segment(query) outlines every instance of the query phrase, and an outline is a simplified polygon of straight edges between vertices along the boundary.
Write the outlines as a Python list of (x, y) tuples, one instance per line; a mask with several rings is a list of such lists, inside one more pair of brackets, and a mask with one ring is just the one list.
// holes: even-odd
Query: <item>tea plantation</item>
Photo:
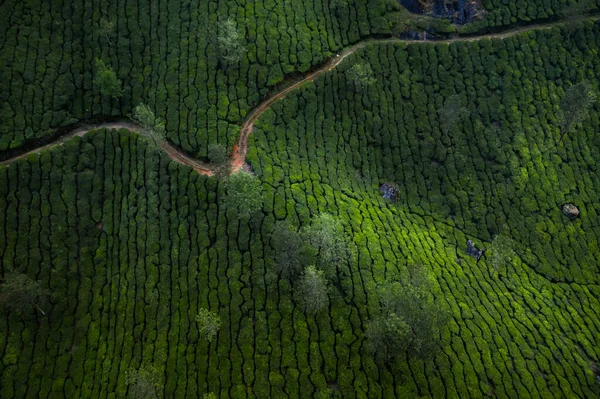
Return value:
[[(135, 397), (186, 398), (600, 398), (600, 168), (600, 103), (596, 101), (582, 124), (574, 124), (561, 142), (561, 101), (569, 87), (586, 80), (597, 93), (600, 74), (600, 23), (595, 20), (530, 30), (512, 36), (441, 42), (364, 41), (390, 35), (398, 15), (397, 6), (383, 1), (152, 1), (53, 2), (8, 0), (0, 4), (0, 160), (12, 151), (51, 140), (56, 128), (89, 118), (124, 118), (138, 102), (146, 102), (166, 123), (167, 139), (187, 154), (204, 159), (212, 142), (233, 147), (244, 119), (263, 99), (310, 70), (320, 74), (261, 113), (248, 140), (247, 167), (261, 182), (262, 210), (247, 219), (225, 205), (226, 179), (200, 175), (130, 130), (98, 129), (0, 167), (0, 289), (13, 270), (28, 275), (52, 295), (22, 314), (0, 306), (0, 398), (112, 398)], [(381, 288), (387, 282), (406, 279), (413, 264), (419, 264), (434, 277), (433, 297), (449, 317), (439, 336), (439, 350), (429, 359), (401, 355), (386, 364), (375, 358), (366, 339), (367, 325), (378, 314)], [(282, 220), (299, 229), (324, 212), (343, 224), (351, 256), (337, 264), (324, 312), (305, 312), (295, 291), (298, 282), (279, 276), (273, 229)], [(210, 38), (214, 25), (229, 16), (242, 28), (247, 49), (238, 65), (223, 65)], [(101, 96), (93, 84), (96, 57), (112, 65), (123, 84), (124, 95), (118, 99)], [(514, 254), (502, 265), (495, 264), (488, 250), (479, 261), (467, 253), (467, 239), (483, 250), (499, 235), (514, 240)], [(208, 341), (196, 318), (203, 308), (215, 312), (222, 322), (215, 337)], [(515, 2), (487, 4), (488, 16), (510, 14), (495, 25), (512, 25)], [(342, 49), (365, 42), (334, 67), (318, 66)], [(358, 63), (372, 70), (368, 84), (356, 84), (350, 71)], [(136, 391), (135, 376), (151, 375), (151, 395)], [(558, 10), (560, 5), (530, 3), (527, 18), (545, 19), (531, 10)], [(398, 189), (397, 202), (384, 199), (378, 189), (386, 182)], [(115, 21), (115, 34), (99, 35), (100, 19)], [(561, 211), (564, 203), (575, 203), (581, 214), (572, 220)]]

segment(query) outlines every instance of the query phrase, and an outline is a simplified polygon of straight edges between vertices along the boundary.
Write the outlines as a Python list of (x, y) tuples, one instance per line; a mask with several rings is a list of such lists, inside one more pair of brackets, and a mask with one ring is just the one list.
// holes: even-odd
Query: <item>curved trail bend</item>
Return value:
[[(347, 58), (358, 50), (370, 44), (397, 43), (415, 43), (448, 44), (461, 41), (466, 42), (497, 38), (502, 39), (532, 30), (549, 29), (565, 22), (560, 20), (546, 23), (534, 24), (522, 27), (510, 29), (497, 33), (477, 35), (438, 40), (414, 40), (391, 37), (382, 39), (366, 39), (343, 50), (338, 54), (323, 63), (306, 76), (270, 95), (252, 110), (248, 114), (241, 128), (239, 137), (231, 152), (230, 161), (230, 172), (234, 173), (244, 166), (248, 143), (248, 137), (252, 133), (255, 121), (274, 103), (284, 98), (289, 93), (305, 83), (315, 80), (321, 75), (333, 70)], [(93, 130), (105, 128), (113, 128), (117, 129), (124, 128), (132, 132), (140, 132), (140, 127), (127, 119), (119, 122), (105, 123), (93, 125), (83, 125), (71, 131), (49, 143), (35, 149), (0, 162), (0, 165), (6, 165), (26, 156), (63, 143), (71, 137), (82, 136)], [(205, 163), (189, 156), (181, 150), (166, 142), (161, 142), (160, 146), (174, 162), (189, 166), (201, 174), (208, 175), (213, 175), (213, 166)], [(579, 19), (585, 19), (598, 20), (597, 16)]]

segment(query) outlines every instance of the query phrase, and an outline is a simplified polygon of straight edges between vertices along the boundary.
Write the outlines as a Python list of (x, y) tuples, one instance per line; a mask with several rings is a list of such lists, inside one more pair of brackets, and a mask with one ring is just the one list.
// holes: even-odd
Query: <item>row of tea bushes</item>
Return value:
[[(97, 2), (33, 1), (24, 2), (11, 0), (1, 4), (0, 49), (1, 106), (0, 131), (0, 152), (22, 146), (25, 142), (43, 138), (59, 126), (94, 116), (125, 116), (140, 102), (149, 103), (158, 115), (166, 119), (169, 139), (187, 151), (205, 156), (209, 141), (231, 145), (237, 133), (234, 122), (239, 122), (250, 108), (274, 85), (282, 80), (284, 75), (296, 71), (302, 72), (321, 62), (337, 50), (366, 36), (388, 30), (390, 23), (385, 17), (390, 6), (381, 0), (368, 3), (364, 0), (349, 1), (337, 6), (325, 0), (292, 2), (256, 1), (197, 1), (187, 0), (147, 2), (134, 0)], [(214, 31), (218, 23), (228, 18), (235, 20), (243, 36), (247, 51), (239, 65), (227, 66), (219, 63), (214, 42)], [(100, 58), (113, 68), (123, 83), (124, 95), (119, 100), (101, 97), (93, 83), (94, 58)], [(101, 20), (114, 22), (113, 33), (102, 34)]]

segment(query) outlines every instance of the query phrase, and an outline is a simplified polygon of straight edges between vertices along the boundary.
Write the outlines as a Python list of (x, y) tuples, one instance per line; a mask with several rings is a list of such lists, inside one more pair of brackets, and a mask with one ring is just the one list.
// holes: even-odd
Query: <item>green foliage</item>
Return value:
[(409, 276), (404, 281), (387, 283), (380, 288), (380, 308), (381, 314), (369, 323), (366, 334), (370, 339), (370, 346), (376, 357), (385, 361), (389, 361), (406, 351), (409, 356), (427, 359), (432, 357), (440, 348), (440, 336), (448, 317), (447, 311), (439, 300), (435, 300), (433, 295), (434, 281), (430, 273), (421, 265), (409, 266)]
[(223, 62), (230, 63), (235, 63), (240, 62), (247, 50), (243, 43), (243, 36), (238, 28), (237, 24), (233, 19), (229, 18), (219, 23), (217, 30), (216, 40), (219, 57)]
[(38, 309), (43, 314), (45, 314), (40, 305), (44, 301), (50, 296), (50, 291), (42, 286), (40, 282), (32, 279), (25, 274), (13, 271), (6, 274), (0, 286), (0, 304), (8, 309), (21, 314), (25, 313), (34, 307)]
[(216, 312), (212, 312), (206, 309), (200, 308), (196, 317), (196, 319), (200, 333), (205, 336), (208, 341), (211, 342), (218, 332), (221, 326), (221, 321), (220, 317)]
[(320, 269), (324, 270), (328, 277), (332, 277), (335, 273), (336, 266), (341, 263), (349, 260), (351, 255), (348, 244), (349, 239), (340, 220), (327, 213), (320, 213), (313, 218), (308, 226), (302, 228), (301, 233), (305, 240), (313, 247), (317, 254), (318, 266)]
[(99, 19), (99, 26), (97, 30), (97, 34), (105, 38), (108, 44), (112, 46), (111, 38), (115, 35), (116, 31), (115, 30), (115, 21), (104, 18)]
[(135, 107), (131, 118), (142, 127), (142, 135), (155, 145), (158, 145), (166, 139), (165, 134), (165, 126), (164, 121), (156, 116), (150, 107), (144, 103), (140, 103)]
[(225, 146), (218, 143), (208, 145), (208, 158), (211, 163), (218, 165), (223, 165), (228, 161), (227, 150)]
[(592, 87), (588, 81), (582, 81), (570, 87), (565, 91), (560, 103), (562, 114), (562, 119), (561, 136), (559, 142), (562, 142), (564, 136), (568, 133), (572, 126), (582, 122), (589, 116), (589, 112), (596, 99), (596, 95)]
[(162, 388), (162, 380), (158, 371), (155, 367), (151, 366), (152, 367), (142, 367), (136, 370), (132, 368), (125, 372), (125, 380), (128, 387), (128, 398), (135, 399), (157, 399), (161, 397), (160, 393)]
[(255, 214), (262, 209), (263, 201), (261, 191), (261, 186), (260, 182), (256, 176), (250, 173), (240, 170), (229, 177), (226, 183), (226, 194), (223, 201), (226, 208), (232, 210), (236, 210), (238, 215), (242, 218), (248, 218)]
[(437, 111), (442, 129), (447, 135), (457, 124), (470, 115), (469, 110), (462, 106), (462, 101), (460, 95), (456, 94), (453, 94), (446, 99), (443, 106)]
[(102, 95), (118, 98), (124, 94), (121, 80), (117, 78), (116, 74), (112, 68), (108, 66), (100, 59), (96, 58), (95, 61), (95, 67), (94, 84)]
[(308, 266), (304, 271), (297, 283), (295, 294), (298, 301), (306, 313), (312, 314), (316, 314), (322, 311), (326, 308), (328, 303), (327, 284), (327, 280), (323, 271), (318, 269), (314, 266)]
[(208, 392), (210, 393), (204, 393), (203, 398), (204, 399), (217, 399), (217, 395), (212, 392)]
[(485, 251), (486, 261), (493, 266), (495, 270), (499, 270), (503, 269), (515, 258), (516, 254), (514, 250), (515, 246), (515, 242), (510, 238), (503, 234), (499, 234), (494, 237), (489, 248)]
[(377, 80), (373, 75), (373, 71), (369, 63), (361, 62), (357, 62), (348, 70), (346, 74), (348, 79), (353, 83), (357, 91), (364, 89), (369, 86), (373, 85)]
[(298, 231), (288, 221), (278, 221), (275, 224), (271, 234), (271, 244), (275, 252), (275, 259), (280, 273), (283, 278), (293, 278), (299, 275), (303, 268), (310, 263), (313, 257), (312, 250)]

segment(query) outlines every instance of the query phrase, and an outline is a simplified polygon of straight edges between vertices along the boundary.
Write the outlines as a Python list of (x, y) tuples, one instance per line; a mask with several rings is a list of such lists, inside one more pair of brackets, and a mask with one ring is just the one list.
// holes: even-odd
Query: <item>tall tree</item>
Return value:
[(295, 292), (297, 299), (300, 303), (305, 311), (310, 314), (315, 314), (325, 309), (328, 303), (327, 284), (327, 280), (322, 270), (318, 270), (315, 266), (308, 266), (303, 273), (297, 284)]
[(317, 265), (327, 273), (328, 277), (332, 277), (335, 272), (336, 265), (350, 258), (349, 239), (339, 219), (335, 218), (331, 215), (326, 213), (321, 213), (313, 218), (310, 224), (301, 230), (303, 237), (314, 249), (317, 255)]
[(122, 83), (117, 77), (113, 69), (105, 64), (101, 59), (95, 58), (95, 67), (96, 71), (93, 83), (97, 87), (101, 94), (115, 98), (123, 95)]
[(499, 234), (494, 237), (490, 246), (486, 251), (486, 256), (488, 263), (492, 265), (496, 271), (504, 268), (516, 255), (514, 249), (515, 245), (514, 241), (507, 236), (502, 234)]
[(125, 381), (128, 387), (128, 397), (132, 399), (157, 399), (160, 397), (159, 392), (161, 385), (160, 373), (152, 366), (150, 367), (142, 367), (139, 369), (130, 369), (126, 371), (125, 377)]
[(206, 337), (209, 342), (215, 337), (219, 330), (221, 325), (221, 321), (220, 317), (216, 312), (212, 312), (206, 309), (200, 308), (198, 313), (196, 317), (197, 322), (200, 333)]
[(243, 43), (243, 37), (239, 30), (236, 22), (233, 19), (229, 18), (223, 21), (218, 24), (216, 41), (219, 58), (224, 62), (229, 63), (234, 63), (239, 62), (247, 50)]
[(217, 143), (208, 145), (208, 158), (210, 162), (214, 165), (214, 175), (220, 178), (227, 176), (229, 172), (229, 168), (227, 150), (224, 145)]
[(134, 109), (131, 118), (142, 127), (141, 134), (145, 137), (152, 143), (158, 146), (162, 142), (166, 140), (165, 133), (165, 126), (164, 121), (156, 116), (150, 107), (143, 103), (139, 103)]
[(596, 100), (596, 95), (593, 91), (592, 87), (588, 81), (582, 81), (569, 87), (563, 96), (560, 103), (562, 114), (562, 118), (561, 135), (559, 141), (560, 144), (564, 137), (572, 127), (572, 126), (582, 122), (588, 117), (590, 110)]
[(226, 194), (224, 200), (225, 208), (237, 210), (239, 216), (243, 218), (248, 218), (260, 210), (263, 203), (261, 192), (261, 185), (259, 179), (253, 174), (240, 170), (229, 177), (226, 183)]
[(50, 291), (42, 286), (40, 282), (32, 279), (25, 274), (13, 271), (6, 274), (0, 286), (0, 304), (4, 305), (7, 309), (12, 310), (20, 314), (24, 313), (34, 307), (44, 315), (46, 314), (40, 305), (50, 296)]
[(443, 106), (437, 110), (442, 131), (447, 134), (462, 120), (469, 116), (470, 113), (467, 108), (463, 107), (460, 95), (455, 94), (448, 97), (445, 101)]
[(112, 42), (111, 39), (115, 33), (115, 24), (114, 20), (110, 20), (105, 18), (101, 18), (99, 22), (99, 26), (97, 31), (99, 35), (105, 38), (110, 46), (112, 46)]
[(369, 345), (376, 358), (388, 362), (400, 354), (405, 353), (411, 357), (428, 358), (434, 355), (440, 346), (439, 340), (442, 329), (449, 317), (445, 307), (433, 298), (433, 277), (420, 265), (411, 265), (409, 269), (409, 274), (402, 281), (387, 283), (378, 290), (380, 294), (380, 314), (368, 323), (366, 333)]
[(271, 240), (272, 246), (275, 252), (275, 259), (280, 273), (283, 278), (293, 278), (300, 274), (304, 266), (308, 264), (312, 259), (311, 249), (305, 241), (300, 233), (288, 222), (279, 221), (275, 225), (271, 235)]
[(347, 78), (352, 81), (355, 87), (356, 91), (362, 90), (376, 82), (376, 79), (373, 75), (373, 71), (369, 63), (361, 62), (357, 62), (346, 72)]

